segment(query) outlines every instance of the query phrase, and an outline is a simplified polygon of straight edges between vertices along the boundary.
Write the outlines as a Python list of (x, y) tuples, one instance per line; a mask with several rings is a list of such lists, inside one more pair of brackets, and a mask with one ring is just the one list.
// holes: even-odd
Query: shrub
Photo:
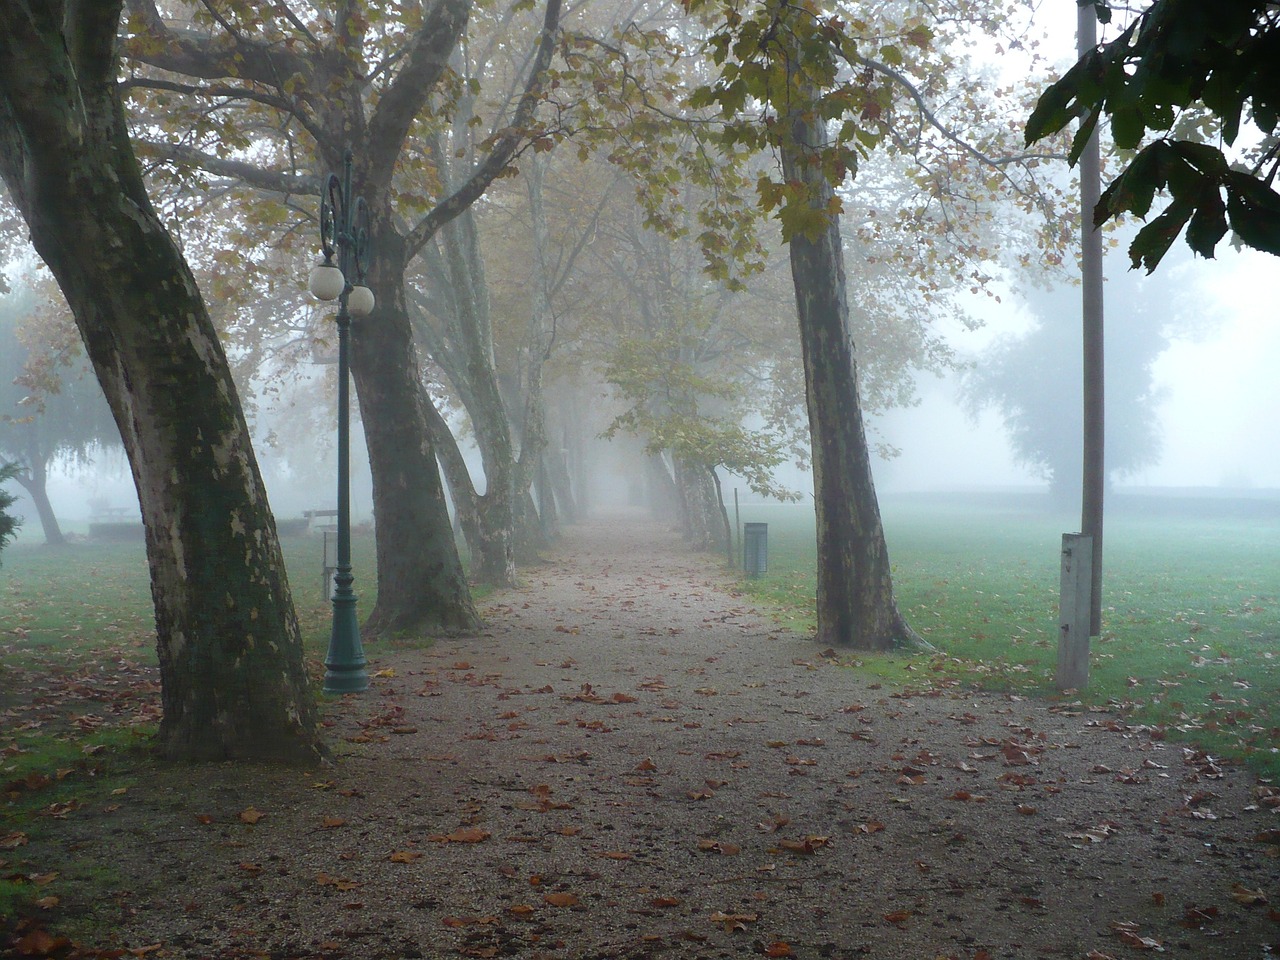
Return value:
[(16, 500), (16, 496), (3, 489), (3, 483), (16, 477), (18, 470), (18, 466), (15, 462), (0, 467), (0, 553), (13, 536), (20, 522), (18, 518), (10, 514), (8, 510)]

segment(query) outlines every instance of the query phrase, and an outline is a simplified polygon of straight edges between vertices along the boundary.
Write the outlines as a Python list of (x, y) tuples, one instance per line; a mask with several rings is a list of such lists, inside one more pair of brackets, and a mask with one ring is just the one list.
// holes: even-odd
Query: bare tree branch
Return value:
[(266, 168), (244, 161), (221, 158), (183, 144), (134, 139), (135, 148), (141, 157), (161, 159), (170, 163), (193, 166), (218, 176), (231, 178), (254, 188), (286, 195), (318, 196), (320, 192), (320, 179), (313, 176), (300, 176)]
[(541, 99), (541, 84), (554, 52), (562, 0), (547, 0), (540, 40), (521, 98), (508, 127), (496, 140), (487, 156), (476, 167), (466, 181), (449, 196), (440, 201), (406, 236), (406, 250), (411, 257), (438, 230), (472, 204), (503, 171), (520, 150), (528, 146), (527, 128)]

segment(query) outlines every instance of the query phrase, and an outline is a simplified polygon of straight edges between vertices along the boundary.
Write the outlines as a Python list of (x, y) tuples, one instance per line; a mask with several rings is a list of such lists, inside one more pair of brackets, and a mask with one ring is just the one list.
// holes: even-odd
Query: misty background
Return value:
[[(1145, 304), (1127, 302), (1116, 288), (1155, 287), (1146, 293), (1169, 313), (1157, 319), (1160, 346), (1148, 368), (1131, 369), (1108, 342), (1108, 406), (1124, 395), (1122, 382), (1148, 378), (1153, 400), (1152, 430), (1159, 447), (1155, 460), (1114, 481), (1113, 489), (1192, 488), (1210, 495), (1280, 495), (1280, 450), (1274, 418), (1280, 406), (1280, 334), (1270, 297), (1276, 266), (1272, 258), (1251, 251), (1231, 252), (1212, 262), (1181, 255), (1155, 278), (1127, 271), (1127, 255), (1120, 248), (1107, 254), (1109, 342)], [(1048, 480), (1039, 469), (1020, 460), (1000, 413), (988, 405), (975, 413), (967, 408), (964, 370), (941, 377), (923, 373), (917, 380), (918, 404), (890, 411), (870, 421), (875, 437), (900, 451), (893, 457), (876, 459), (876, 488), (883, 494), (1003, 489), (1048, 490)], [(279, 518), (299, 516), (303, 510), (332, 507), (336, 464), (332, 433), (323, 423), (334, 414), (320, 406), (314, 413), (315, 434), (259, 443), (257, 450), (274, 508)], [(977, 331), (958, 327), (941, 331), (965, 363), (981, 368), (995, 346), (1025, 337), (1040, 324), (1060, 324), (1078, 344), (1078, 288), (1063, 284), (1052, 298), (1062, 309), (1055, 316), (1036, 313), (1052, 299), (1042, 294), (1035, 301), (1010, 293), (998, 304), (985, 297), (971, 308), (985, 323)], [(89, 464), (58, 463), (51, 469), (48, 487), (52, 504), (69, 533), (88, 521), (91, 501), (132, 508), (137, 502), (122, 453), (98, 450)], [(626, 444), (601, 441), (598, 501), (626, 501)], [(358, 423), (353, 441), (353, 516), (359, 521), (371, 516), (370, 480)], [(1078, 419), (1078, 369), (1061, 357), (1063, 405)], [(806, 471), (783, 469), (779, 480), (806, 495), (812, 483)], [(18, 509), (30, 517), (19, 535), (23, 540), (42, 537), (25, 494)], [(271, 412), (262, 410), (255, 433), (264, 438), (271, 432)], [(726, 494), (738, 485), (747, 499), (745, 485), (729, 477)], [(1078, 443), (1078, 433), (1063, 440)]]
[[(1264, 254), (1221, 247), (1218, 260), (1196, 259), (1180, 240), (1154, 278), (1131, 271), (1122, 233), (1106, 256), (1108, 466), (1112, 492), (1172, 490), (1218, 496), (1280, 496), (1280, 447), (1274, 420), (1280, 405), (1280, 330), (1272, 301), (1277, 262)], [(1034, 403), (1057, 410), (1056, 442), (1077, 453), (1080, 442), (1080, 293), (1069, 281), (1045, 290), (1024, 277), (993, 285), (1000, 299), (978, 293), (960, 304), (981, 325), (972, 330), (945, 313), (930, 319), (931, 328), (955, 352), (959, 369), (940, 375), (923, 371), (915, 377), (915, 403), (873, 415), (867, 424), (873, 444), (897, 452), (875, 459), (875, 481), (879, 494), (994, 490), (1049, 491), (1054, 473), (1019, 444), (1017, 415)], [(256, 439), (256, 450), (274, 510), (280, 520), (335, 506), (335, 468), (333, 391), (323, 389), (328, 366), (317, 364), (247, 411)], [(51, 466), (46, 490), (66, 533), (82, 533), (91, 515), (105, 504), (136, 517), (136, 498), (124, 455), (117, 449), (96, 449), (86, 458), (60, 459)], [(593, 446), (595, 503), (635, 499), (636, 443), (620, 438)], [(1027, 357), (1037, 357), (1036, 398), (981, 389), (1002, 356), (1025, 369)], [(371, 481), (357, 415), (352, 440), (352, 516), (357, 523), (371, 519)], [(1074, 5), (1037, 9), (1037, 19), (1050, 18), (1055, 55), (1064, 66), (1073, 60)], [(1057, 506), (1078, 508), (1079, 471), (1059, 467)], [(18, 539), (32, 541), (43, 537), (30, 500), (15, 483), (19, 514), (27, 517)], [(778, 481), (810, 499), (811, 478), (805, 470), (786, 465), (777, 471)], [(725, 476), (725, 497), (754, 498), (741, 478)], [(10, 263), (5, 272), (19, 282), (35, 269), (31, 261)], [(478, 456), (466, 441), (474, 476), (482, 476)], [(1001, 70), (1018, 69), (1011, 58), (994, 59)], [(604, 415), (587, 433), (602, 433), (609, 424)], [(2, 307), (17, 293), (0, 296)], [(1125, 463), (1136, 450), (1139, 464)]]

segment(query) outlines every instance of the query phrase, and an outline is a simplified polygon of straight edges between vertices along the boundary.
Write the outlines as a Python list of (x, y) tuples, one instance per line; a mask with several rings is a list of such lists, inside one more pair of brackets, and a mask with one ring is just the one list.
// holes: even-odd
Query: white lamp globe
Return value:
[(310, 291), (314, 296), (323, 301), (337, 300), (345, 286), (345, 279), (340, 269), (331, 263), (327, 261), (315, 266), (310, 273), (309, 287)]
[(371, 289), (366, 286), (360, 285), (352, 288), (348, 295), (347, 305), (349, 313), (356, 317), (366, 317), (373, 311), (375, 304), (375, 298)]

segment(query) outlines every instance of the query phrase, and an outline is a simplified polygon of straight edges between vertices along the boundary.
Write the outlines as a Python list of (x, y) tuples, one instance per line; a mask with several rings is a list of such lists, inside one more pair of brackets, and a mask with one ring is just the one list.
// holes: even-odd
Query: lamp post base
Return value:
[(367, 689), (370, 681), (366, 668), (367, 662), (362, 649), (356, 612), (356, 596), (349, 594), (344, 597), (340, 593), (333, 598), (333, 623), (323, 685), (323, 691), (327, 694), (340, 694), (361, 692)]

